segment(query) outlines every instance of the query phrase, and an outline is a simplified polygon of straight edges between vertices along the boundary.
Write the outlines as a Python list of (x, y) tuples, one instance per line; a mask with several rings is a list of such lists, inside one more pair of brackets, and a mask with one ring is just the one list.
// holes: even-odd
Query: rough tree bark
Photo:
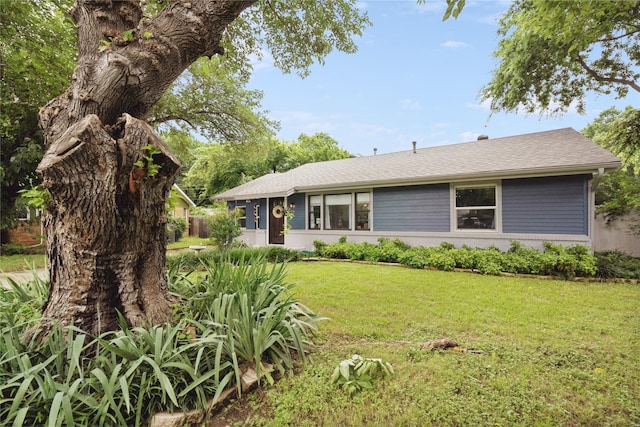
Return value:
[[(77, 326), (94, 334), (118, 328), (116, 309), (121, 312), (130, 325), (158, 324), (170, 319), (172, 300), (168, 291), (165, 272), (166, 220), (165, 202), (179, 169), (179, 162), (145, 121), (148, 112), (171, 83), (197, 58), (221, 53), (220, 40), (228, 24), (255, 1), (215, 0), (174, 0), (154, 18), (144, 17), (138, 0), (77, 0), (71, 12), (78, 29), (78, 63), (71, 85), (65, 93), (48, 103), (40, 112), (40, 124), (45, 134), (47, 151), (38, 168), (52, 197), (46, 220), (50, 281), (50, 294), (42, 316)], [(150, 173), (149, 163), (160, 167), (157, 174)]]

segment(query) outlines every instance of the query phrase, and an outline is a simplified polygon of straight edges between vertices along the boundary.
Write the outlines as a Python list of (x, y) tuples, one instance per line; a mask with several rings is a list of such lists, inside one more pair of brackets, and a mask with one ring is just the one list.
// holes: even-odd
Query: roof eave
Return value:
[(608, 171), (618, 169), (621, 165), (620, 161), (585, 165), (581, 165), (570, 167), (565, 166), (538, 168), (505, 170), (467, 174), (441, 175), (422, 179), (418, 178), (413, 178), (393, 180), (377, 180), (361, 181), (332, 185), (299, 186), (294, 188), (294, 192), (303, 192), (367, 188), (384, 186), (386, 187), (408, 185), (433, 184), (469, 181), (473, 180), (482, 181), (500, 179), (508, 179), (549, 176), (587, 174), (596, 173), (601, 169)]

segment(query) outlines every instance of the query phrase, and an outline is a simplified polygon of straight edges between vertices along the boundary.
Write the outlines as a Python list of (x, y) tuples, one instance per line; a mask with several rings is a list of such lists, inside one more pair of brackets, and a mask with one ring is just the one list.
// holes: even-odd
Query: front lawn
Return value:
[[(299, 375), (284, 377), (272, 387), (266, 387), (227, 408), (210, 425), (339, 425), (599, 425), (640, 425), (640, 288), (637, 284), (587, 283), (487, 276), (339, 262), (305, 262), (289, 264), (288, 281), (295, 283), (295, 297), (321, 315), (332, 319), (321, 323), (313, 360)], [(354, 354), (382, 359), (394, 366), (395, 376), (373, 381), (373, 388), (349, 397), (347, 393), (330, 383), (331, 374), (340, 361), (349, 358)], [(458, 341), (460, 348), (434, 351), (421, 349), (422, 342), (445, 337)]]
[(44, 268), (47, 263), (47, 256), (42, 254), (16, 254), (14, 255), (4, 255), (0, 256), (0, 272), (6, 272), (28, 270), (35, 268)]

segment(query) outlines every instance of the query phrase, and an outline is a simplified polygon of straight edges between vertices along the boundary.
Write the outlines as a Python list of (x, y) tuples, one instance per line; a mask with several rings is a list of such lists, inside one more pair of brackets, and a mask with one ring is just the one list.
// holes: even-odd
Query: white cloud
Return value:
[(465, 48), (470, 46), (468, 44), (463, 42), (450, 40), (442, 43), (439, 45), (446, 48)]
[(467, 102), (466, 105), (467, 108), (485, 110), (489, 111), (490, 109), (491, 103), (491, 99), (488, 99), (481, 102), (482, 103), (472, 102)]
[(337, 128), (336, 123), (342, 120), (344, 117), (336, 114), (320, 115), (305, 111), (281, 111), (272, 111), (272, 117), (280, 122), (283, 129), (296, 129), (296, 134), (295, 139), (300, 133), (310, 134), (314, 134), (318, 132), (325, 132), (330, 133)]
[(421, 4), (415, 5), (421, 13), (438, 12), (445, 12), (447, 5), (444, 0), (428, 0)]
[(470, 131), (467, 131), (460, 134), (461, 140), (461, 142), (467, 142), (476, 140), (479, 135), (478, 133)]
[(266, 50), (262, 49), (259, 55), (254, 54), (250, 54), (249, 57), (250, 62), (253, 69), (255, 71), (271, 68), (273, 67), (273, 58), (270, 52)]
[(412, 109), (416, 110), (421, 108), (421, 106), (419, 102), (411, 100), (411, 99), (406, 98), (402, 100), (401, 99), (400, 104), (402, 109)]

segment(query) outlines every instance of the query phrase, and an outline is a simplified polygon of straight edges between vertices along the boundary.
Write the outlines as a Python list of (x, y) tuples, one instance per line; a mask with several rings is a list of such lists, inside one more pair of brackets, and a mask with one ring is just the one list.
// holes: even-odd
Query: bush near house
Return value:
[(174, 255), (167, 255), (167, 266), (169, 270), (177, 268), (182, 271), (204, 270), (207, 265), (214, 264), (223, 260), (227, 259), (233, 262), (239, 262), (250, 257), (260, 257), (272, 263), (277, 263), (291, 261), (295, 261), (300, 259), (301, 255), (298, 251), (276, 246), (263, 247), (259, 248), (251, 248), (239, 246), (224, 250), (217, 249), (202, 251), (198, 253), (192, 252), (185, 252)]
[(619, 250), (607, 250), (595, 252), (595, 255), (597, 259), (597, 269), (596, 276), (603, 279), (615, 278), (636, 279), (640, 280), (640, 259), (631, 256)]
[(319, 241), (314, 242), (316, 253), (320, 256), (329, 258), (359, 260), (374, 262), (395, 262), (415, 268), (433, 268), (449, 272), (457, 268), (468, 269), (490, 275), (497, 275), (505, 273), (560, 276), (564, 278), (583, 277), (593, 277), (596, 273), (596, 258), (585, 245), (562, 246), (545, 241), (543, 253), (514, 241), (506, 253), (495, 247), (484, 249), (465, 247), (457, 248), (450, 243), (445, 242), (436, 247), (410, 246), (397, 239), (380, 238), (377, 244), (347, 242), (345, 237), (337, 242), (329, 244)]
[(175, 231), (175, 241), (179, 241), (183, 236), (184, 231), (187, 229), (188, 225), (187, 221), (184, 219), (179, 217), (169, 216), (167, 221), (169, 226), (173, 227)]

